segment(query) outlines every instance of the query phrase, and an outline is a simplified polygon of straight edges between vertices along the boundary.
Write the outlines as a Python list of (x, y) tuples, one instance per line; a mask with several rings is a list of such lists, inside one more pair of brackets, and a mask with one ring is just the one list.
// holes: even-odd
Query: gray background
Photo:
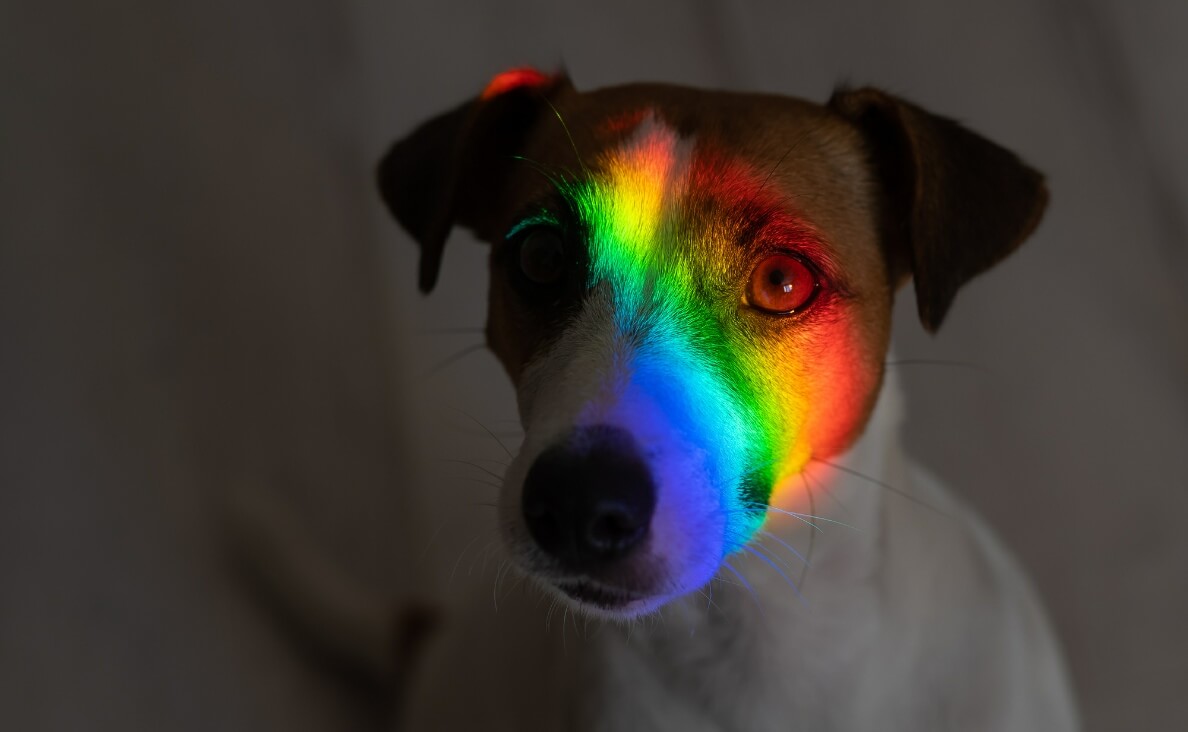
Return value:
[(369, 588), (396, 596), (443, 587), (482, 514), (472, 508), (484, 491), (437, 457), (499, 457), (499, 447), (450, 407), (460, 407), (514, 440), (512, 392), (489, 354), (478, 350), (440, 369), (433, 366), (478, 337), (424, 333), (426, 329), (482, 323), (485, 251), (460, 233), (448, 249), (442, 286), (427, 300), (414, 293), (415, 248), (386, 218), (371, 185), (371, 167), (389, 141), (429, 115), (478, 91), (492, 73), (512, 64), (567, 65), (579, 88), (643, 79), (788, 93), (823, 101), (838, 81), (877, 84), (962, 120), (1021, 153), (1050, 176), (1054, 204), (1037, 236), (1014, 258), (964, 291), (939, 337), (923, 336), (907, 298), (897, 312), (896, 354), (902, 359), (952, 359), (979, 367), (905, 367), (911, 450), (982, 509), (1031, 571), (1057, 623), (1091, 730), (1188, 728), (1188, 531), (1188, 246), (1188, 98), (1184, 81), (1188, 4), (1050, 0), (793, 3), (542, 3), (208, 2), (6, 3), (0, 11), (0, 722), (7, 729), (364, 729), (379, 725), (383, 705), (302, 653), (230, 568), (219, 505), (230, 485), (262, 485), (301, 516), (311, 539)]

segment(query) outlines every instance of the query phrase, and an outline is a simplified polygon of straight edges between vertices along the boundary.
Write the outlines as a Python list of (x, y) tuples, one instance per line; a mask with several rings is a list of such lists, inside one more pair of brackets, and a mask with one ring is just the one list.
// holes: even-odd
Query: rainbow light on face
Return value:
[[(590, 259), (589, 288), (611, 288), (617, 336), (633, 346), (630, 381), (677, 421), (691, 443), (706, 446), (708, 475), (715, 485), (730, 487), (722, 505), (734, 518), (728, 532), (727, 553), (745, 544), (764, 521), (764, 509), (774, 488), (802, 470), (812, 451), (801, 435), (809, 401), (818, 390), (805, 382), (806, 365), (769, 349), (763, 340), (740, 325), (743, 297), (729, 271), (745, 229), (755, 223), (747, 213), (765, 204), (762, 179), (732, 162), (710, 157), (649, 116), (639, 124), (628, 143), (605, 154), (597, 163), (598, 174), (564, 189), (585, 229)], [(733, 209), (740, 216), (720, 215)]]

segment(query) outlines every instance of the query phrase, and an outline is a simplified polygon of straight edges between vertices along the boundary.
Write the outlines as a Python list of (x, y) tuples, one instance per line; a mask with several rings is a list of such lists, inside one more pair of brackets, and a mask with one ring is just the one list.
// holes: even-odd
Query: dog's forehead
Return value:
[[(639, 174), (631, 177), (639, 183), (649, 175), (663, 174), (664, 178), (650, 183), (692, 186), (691, 194), (705, 195), (716, 174), (719, 191), (731, 185), (721, 177), (728, 174), (758, 182), (767, 194), (779, 199), (832, 241), (842, 242), (868, 239), (873, 205), (864, 145), (860, 134), (846, 121), (821, 105), (789, 97), (707, 91), (674, 86), (640, 84), (560, 95), (534, 131), (525, 156), (550, 169), (568, 171), (577, 176), (600, 176), (604, 179), (632, 168)], [(527, 186), (545, 194), (552, 184), (530, 174)], [(695, 181), (688, 181), (688, 173), (696, 166), (704, 173)]]

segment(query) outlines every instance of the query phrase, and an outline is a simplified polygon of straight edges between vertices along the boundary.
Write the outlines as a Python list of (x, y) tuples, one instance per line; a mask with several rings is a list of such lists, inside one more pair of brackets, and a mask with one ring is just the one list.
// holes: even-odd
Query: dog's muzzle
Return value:
[(633, 437), (626, 430), (606, 425), (579, 427), (566, 439), (541, 453), (528, 471), (522, 492), (522, 512), (529, 532), (541, 551), (556, 561), (562, 570), (577, 572), (594, 570), (626, 558), (645, 543), (656, 504), (656, 485)]

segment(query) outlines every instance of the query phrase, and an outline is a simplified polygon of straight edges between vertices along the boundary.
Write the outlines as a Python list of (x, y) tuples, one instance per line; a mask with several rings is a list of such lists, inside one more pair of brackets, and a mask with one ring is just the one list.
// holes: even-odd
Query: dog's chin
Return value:
[(541, 578), (539, 582), (547, 588), (550, 593), (558, 596), (574, 610), (593, 616), (609, 620), (628, 621), (650, 613), (658, 609), (672, 599), (670, 595), (658, 595), (631, 591), (586, 578), (579, 578), (560, 580), (549, 580)]

